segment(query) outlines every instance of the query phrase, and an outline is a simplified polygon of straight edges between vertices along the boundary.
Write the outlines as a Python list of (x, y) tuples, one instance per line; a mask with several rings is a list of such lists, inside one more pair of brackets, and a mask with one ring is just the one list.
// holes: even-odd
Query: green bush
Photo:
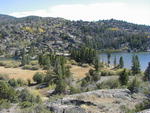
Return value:
[(62, 94), (66, 93), (67, 83), (62, 79), (60, 80), (59, 80), (57, 84), (55, 89), (55, 93), (61, 94), (62, 92)]
[(10, 86), (15, 87), (19, 86), (18, 85), (18, 82), (14, 79), (10, 79), (8, 82)]
[(149, 109), (150, 107), (150, 100), (148, 99), (146, 100), (143, 101), (143, 102), (136, 104), (134, 109), (131, 109), (126, 106), (122, 105), (124, 106), (121, 106), (122, 111), (124, 111), (124, 113), (135, 113), (140, 112), (146, 109)]
[(143, 110), (148, 109), (150, 108), (150, 100), (148, 99), (149, 100), (145, 100), (141, 103), (136, 105), (135, 107), (135, 111), (138, 112)]
[(91, 81), (96, 81), (100, 80), (101, 77), (101, 73), (98, 72), (92, 69), (89, 70), (89, 75), (91, 79)]
[(20, 108), (25, 108), (33, 106), (34, 104), (28, 101), (23, 101), (25, 102), (21, 102), (19, 105), (22, 107)]
[(125, 68), (124, 70), (121, 74), (120, 72), (119, 78), (120, 84), (123, 85), (127, 85), (129, 80), (129, 74), (126, 70)]
[(70, 63), (73, 65), (77, 65), (78, 63), (74, 60), (70, 60)]
[(112, 76), (117, 74), (113, 71), (109, 70), (105, 70), (101, 71), (101, 76)]
[(19, 67), (20, 63), (17, 61), (14, 60), (10, 61), (2, 61), (0, 62), (0, 66), (4, 66), (6, 68), (15, 68)]
[(36, 83), (40, 84), (38, 83), (42, 83), (44, 78), (44, 74), (42, 73), (37, 72), (33, 77), (33, 79)]
[(26, 83), (25, 81), (21, 79), (17, 79), (17, 82), (19, 86), (23, 86), (27, 84)]
[(31, 84), (31, 79), (27, 79), (27, 83), (29, 87)]
[(84, 87), (88, 84), (95, 82), (96, 82), (101, 79), (101, 73), (96, 71), (92, 69), (90, 69), (88, 74), (87, 75), (82, 81), (81, 86)]
[(134, 78), (132, 81), (132, 82), (129, 83), (128, 89), (133, 93), (137, 93), (139, 90), (140, 82), (136, 79), (138, 78)]
[(101, 89), (113, 89), (121, 87), (120, 86), (119, 81), (117, 80), (109, 80), (105, 81), (97, 85), (98, 88)]
[(26, 89), (23, 89), (23, 90), (19, 92), (19, 96), (18, 96), (20, 101), (22, 102), (25, 101), (34, 102), (35, 101), (35, 97)]
[(17, 95), (15, 90), (6, 82), (4, 81), (0, 81), (0, 99), (6, 99), (12, 102), (16, 101), (16, 99)]
[(72, 87), (70, 87), (70, 94), (74, 94), (79, 93), (82, 91), (78, 88)]
[(0, 110), (5, 109), (11, 108), (9, 107), (11, 106), (9, 101), (5, 99), (0, 99)]
[(88, 81), (84, 79), (83, 78), (81, 85), (81, 87), (85, 87), (88, 83)]
[(6, 74), (0, 74), (0, 80), (8, 80), (8, 75)]
[(5, 63), (1, 61), (0, 64), (0, 66), (5, 66)]
[(33, 65), (35, 66), (30, 65), (27, 65), (23, 66), (23, 69), (30, 70), (38, 70), (39, 69), (39, 65)]
[(40, 96), (38, 94), (35, 98), (35, 102), (37, 103), (41, 103), (42, 101)]
[(38, 65), (38, 61), (32, 61), (29, 63), (33, 66)]

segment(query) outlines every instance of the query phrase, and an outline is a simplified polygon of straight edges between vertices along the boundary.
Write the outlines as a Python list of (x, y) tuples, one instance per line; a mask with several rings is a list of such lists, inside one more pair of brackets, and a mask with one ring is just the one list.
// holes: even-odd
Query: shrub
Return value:
[(35, 102), (38, 103), (42, 102), (42, 101), (39, 95), (37, 95), (35, 99)]
[(77, 65), (78, 63), (74, 60), (70, 60), (70, 63), (73, 65)]
[(135, 107), (135, 111), (138, 112), (143, 110), (148, 109), (150, 108), (150, 100), (148, 99), (149, 100), (145, 100), (141, 103), (136, 105)]
[(38, 73), (40, 72), (36, 73), (33, 77), (33, 79), (37, 84), (38, 82), (38, 84), (43, 82), (44, 77), (43, 73)]
[(5, 99), (0, 99), (0, 110), (5, 109), (11, 108), (9, 107), (11, 106), (9, 101)]
[(38, 61), (31, 61), (30, 63), (32, 66), (37, 65), (38, 65)]
[(128, 89), (133, 93), (137, 93), (138, 92), (140, 83), (137, 79), (138, 78), (134, 78), (132, 82), (129, 84)]
[(27, 79), (28, 86), (32, 85), (31, 84), (31, 79)]
[(23, 101), (25, 102), (21, 102), (19, 105), (22, 107), (20, 108), (25, 108), (33, 106), (33, 103), (32, 103), (28, 101)]
[(101, 74), (99, 72), (95, 72), (93, 76), (93, 80), (96, 81), (100, 80), (101, 78)]
[(12, 87), (10, 87), (8, 83), (4, 81), (0, 81), (0, 99), (6, 99), (12, 102), (16, 101), (16, 95), (17, 97), (16, 92)]
[(85, 87), (88, 83), (87, 80), (83, 79), (81, 85), (81, 87)]
[(92, 69), (89, 70), (89, 74), (91, 77), (92, 82), (93, 81), (97, 81), (100, 80), (101, 76), (102, 75), (98, 72)]
[(23, 86), (27, 84), (26, 83), (25, 81), (21, 79), (17, 79), (17, 82), (19, 86)]
[(101, 89), (114, 89), (120, 87), (120, 85), (118, 80), (108, 80), (106, 81), (105, 81), (97, 85), (98, 88)]
[(99, 80), (100, 80), (101, 76), (101, 73), (92, 69), (90, 69), (88, 74), (87, 75), (82, 81), (82, 82), (81, 86), (85, 87), (83, 86), (86, 85), (91, 82), (95, 82)]
[(0, 80), (8, 80), (8, 75), (6, 74), (0, 74)]
[(5, 66), (5, 63), (4, 62), (0, 62), (0, 66)]
[(72, 86), (70, 88), (70, 94), (74, 94), (79, 93), (82, 91), (78, 88), (76, 88)]
[(0, 62), (0, 66), (4, 66), (6, 68), (15, 68), (19, 67), (20, 63), (17, 61), (14, 60), (10, 61), (2, 61)]
[(113, 71), (109, 70), (105, 70), (101, 71), (101, 76), (112, 76), (117, 74)]
[(39, 69), (39, 65), (33, 65), (35, 66), (30, 65), (27, 65), (23, 66), (23, 69), (32, 70), (38, 70)]
[(23, 89), (23, 90), (19, 92), (19, 96), (18, 96), (20, 101), (22, 102), (27, 101), (32, 102), (36, 102), (36, 97), (32, 94), (31, 94), (29, 90), (25, 89)]
[(19, 86), (18, 85), (18, 82), (14, 79), (10, 79), (8, 82), (10, 86), (15, 87)]
[(66, 92), (67, 85), (65, 81), (62, 79), (60, 80), (59, 80), (57, 84), (55, 89), (55, 93), (61, 94), (61, 93), (65, 94)]
[(120, 84), (123, 85), (127, 85), (129, 80), (129, 76), (127, 71), (126, 70), (125, 68), (124, 70), (121, 74), (120, 72), (119, 78)]

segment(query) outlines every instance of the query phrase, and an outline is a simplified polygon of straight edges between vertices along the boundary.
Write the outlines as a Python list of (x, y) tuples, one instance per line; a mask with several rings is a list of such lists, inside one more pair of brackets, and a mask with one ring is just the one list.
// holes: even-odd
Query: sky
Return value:
[(0, 14), (5, 14), (17, 17), (23, 17), (32, 15), (36, 16), (49, 17), (59, 17), (71, 20), (75, 20), (94, 21), (110, 19), (114, 19), (121, 20), (133, 23), (140, 24), (150, 25), (150, 0), (0, 0)]

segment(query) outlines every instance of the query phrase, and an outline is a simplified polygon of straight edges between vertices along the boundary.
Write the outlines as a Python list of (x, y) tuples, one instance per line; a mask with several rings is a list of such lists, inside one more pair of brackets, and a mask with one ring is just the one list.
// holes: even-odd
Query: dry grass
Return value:
[[(37, 72), (46, 72), (43, 70), (25, 70), (18, 67), (19, 68), (6, 68), (2, 66), (0, 66), (0, 74), (5, 74), (9, 76), (9, 78), (11, 78), (20, 79), (18, 78), (25, 80), (30, 79), (32, 80), (33, 75)], [(71, 65), (71, 66), (70, 70), (73, 75), (73, 77), (77, 79), (81, 79), (85, 77), (86, 77), (86, 72), (87, 74), (92, 67), (88, 66), (89, 67), (83, 67), (75, 65)]]
[(92, 67), (88, 66), (90, 67), (83, 67), (75, 65), (72, 65), (70, 69), (71, 73), (72, 71), (73, 77), (74, 77), (78, 79), (82, 79), (82, 78), (86, 77), (86, 73), (88, 73), (91, 68), (92, 70)]
[(32, 80), (33, 75), (37, 72), (45, 72), (42, 70), (35, 70), (37, 71), (31, 70), (24, 70), (20, 68), (10, 68), (0, 67), (0, 73), (2, 74), (6, 74), (10, 77), (8, 78), (12, 78), (19, 79), (19, 78), (24, 80), (31, 79)]

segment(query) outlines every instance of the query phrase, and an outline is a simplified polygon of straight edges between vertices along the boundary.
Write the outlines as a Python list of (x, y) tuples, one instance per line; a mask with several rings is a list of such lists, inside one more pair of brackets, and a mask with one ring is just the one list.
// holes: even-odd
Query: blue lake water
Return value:
[[(147, 68), (148, 64), (149, 61), (150, 63), (150, 52), (146, 52), (134, 53), (130, 53), (121, 52), (117, 53), (112, 53), (111, 56), (110, 60), (112, 65), (113, 65), (115, 56), (116, 56), (117, 62), (118, 65), (119, 59), (122, 55), (124, 62), (124, 67), (130, 69), (132, 64), (132, 57), (133, 55), (137, 55), (139, 58), (140, 63), (141, 67), (141, 71), (142, 69), (143, 71)], [(101, 53), (100, 56), (100, 61), (108, 63), (107, 62), (107, 54), (105, 53)]]

